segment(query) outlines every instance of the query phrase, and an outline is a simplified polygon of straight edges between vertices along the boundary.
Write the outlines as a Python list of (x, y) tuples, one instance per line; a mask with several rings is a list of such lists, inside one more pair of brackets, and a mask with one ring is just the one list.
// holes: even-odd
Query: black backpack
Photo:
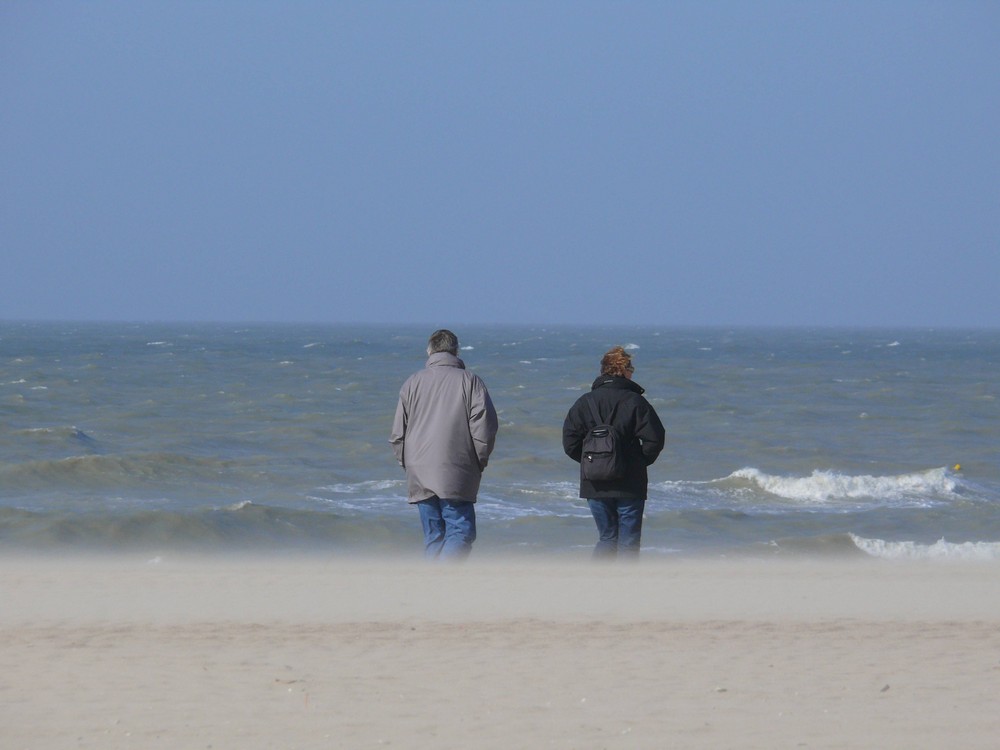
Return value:
[(621, 479), (626, 475), (626, 457), (612, 426), (603, 423), (592, 398), (585, 398), (596, 424), (588, 430), (583, 440), (581, 462), (581, 478), (590, 481), (605, 481)]

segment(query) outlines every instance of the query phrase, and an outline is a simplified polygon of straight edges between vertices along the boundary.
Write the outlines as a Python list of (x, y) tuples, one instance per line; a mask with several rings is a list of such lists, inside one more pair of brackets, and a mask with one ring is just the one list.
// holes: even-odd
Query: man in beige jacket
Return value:
[(466, 558), (476, 537), (475, 505), (482, 475), (494, 446), (498, 425), (496, 412), (484, 382), (467, 369), (458, 355), (458, 338), (450, 331), (442, 328), (430, 336), (427, 349), (428, 357), (425, 368), (411, 375), (401, 388), (390, 440), (399, 463), (406, 470), (409, 502), (417, 505), (420, 512), (427, 558)]

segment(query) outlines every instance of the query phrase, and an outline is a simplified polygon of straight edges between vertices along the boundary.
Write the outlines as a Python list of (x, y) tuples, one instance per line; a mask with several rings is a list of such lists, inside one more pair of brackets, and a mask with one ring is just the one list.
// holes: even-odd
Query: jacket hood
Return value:
[(429, 356), (426, 365), (428, 367), (440, 366), (451, 367), (456, 367), (460, 369), (466, 369), (463, 361), (458, 357), (447, 352), (437, 352)]
[(627, 378), (619, 376), (600, 375), (594, 382), (592, 386), (592, 390), (596, 390), (603, 387), (619, 389), (630, 390), (641, 395), (644, 393), (644, 389), (633, 381)]

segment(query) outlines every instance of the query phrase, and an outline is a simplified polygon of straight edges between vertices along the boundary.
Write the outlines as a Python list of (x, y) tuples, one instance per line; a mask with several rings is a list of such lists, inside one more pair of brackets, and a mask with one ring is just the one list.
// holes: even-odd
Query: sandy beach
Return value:
[(588, 562), (480, 561), (448, 568), (411, 561), (372, 562), (337, 559), (4, 559), (0, 560), (0, 747), (7, 748), (403, 748), (779, 748), (994, 747), (1000, 734), (1000, 574), (989, 564), (765, 561), (644, 561), (636, 566), (598, 566)]

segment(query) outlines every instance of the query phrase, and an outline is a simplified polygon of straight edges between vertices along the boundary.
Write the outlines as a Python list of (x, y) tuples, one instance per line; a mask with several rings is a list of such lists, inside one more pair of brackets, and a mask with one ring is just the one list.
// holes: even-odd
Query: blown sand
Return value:
[(994, 747), (1000, 734), (1000, 577), (994, 564), (765, 561), (645, 561), (633, 566), (600, 566), (589, 562), (479, 561), (452, 567), (402, 561), (375, 562), (335, 559), (16, 559), (0, 560), (0, 748), (100, 748), (779, 748)]

